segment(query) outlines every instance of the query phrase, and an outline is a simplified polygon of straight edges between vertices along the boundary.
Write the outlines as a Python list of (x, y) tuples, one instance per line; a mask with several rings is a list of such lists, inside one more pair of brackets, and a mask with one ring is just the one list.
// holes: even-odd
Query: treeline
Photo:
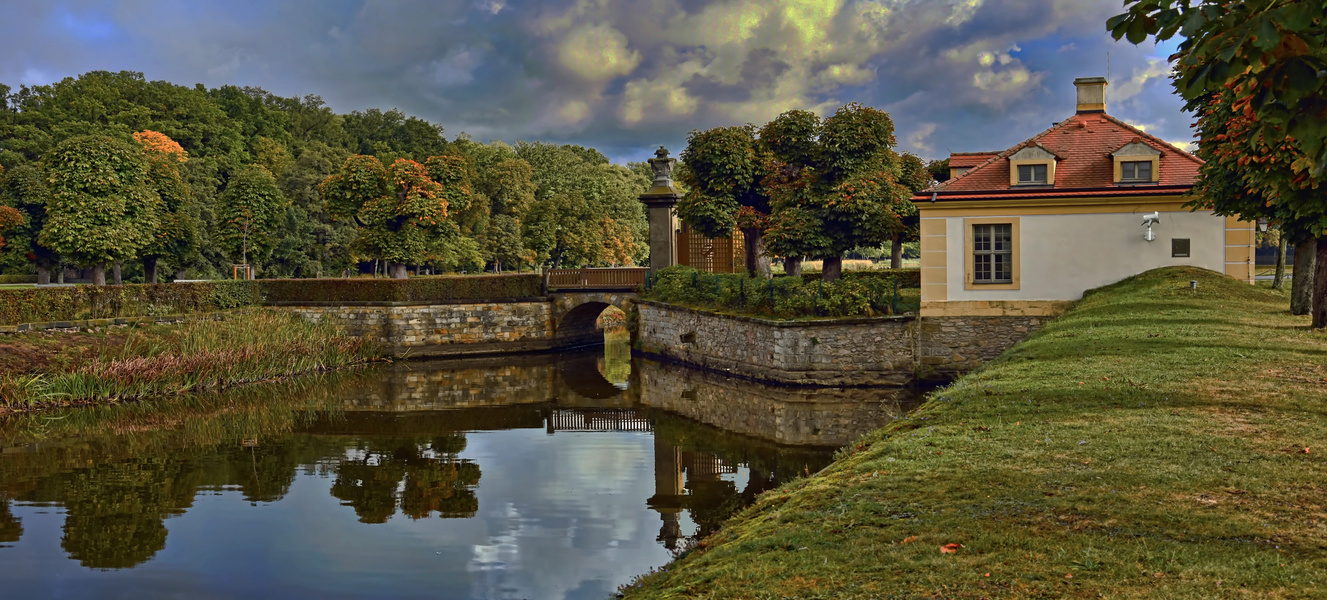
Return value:
[(522, 269), (543, 266), (625, 265), (644, 260), (647, 250), (645, 217), (637, 196), (650, 186), (647, 164), (615, 165), (595, 149), (539, 142), (479, 143), (463, 134), (449, 141), (440, 126), (392, 109), (335, 114), (318, 96), (280, 97), (255, 87), (189, 87), (145, 79), (141, 73), (97, 71), (44, 86), (0, 87), (0, 200), (4, 246), (0, 251), (0, 273), (49, 275), (62, 267), (107, 268), (133, 282), (171, 275), (177, 278), (231, 277), (235, 265), (251, 264), (259, 277), (317, 277), (372, 270), (403, 276), (407, 269), (437, 272)]

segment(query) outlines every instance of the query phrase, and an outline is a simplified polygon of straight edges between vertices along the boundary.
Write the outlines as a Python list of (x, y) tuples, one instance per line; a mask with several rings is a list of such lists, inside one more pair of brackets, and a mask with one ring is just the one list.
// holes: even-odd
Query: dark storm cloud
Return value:
[(0, 39), (5, 39), (0, 81), (9, 85), (46, 83), (94, 69), (143, 71), (147, 77), (182, 83), (255, 85), (281, 95), (321, 94), (336, 111), (396, 107), (444, 125), (451, 136), (466, 130), (478, 139), (546, 139), (594, 145), (619, 160), (642, 158), (660, 142), (678, 150), (688, 130), (724, 124), (764, 121), (789, 108), (805, 108), (827, 113), (848, 100), (884, 107), (894, 115), (901, 147), (932, 157), (953, 151), (1006, 148), (1073, 112), (1073, 77), (1105, 75), (1107, 50), (1111, 58), (1111, 112), (1169, 140), (1189, 140), (1188, 121), (1169, 89), (1160, 50), (1113, 43), (1104, 32), (1104, 20), (1119, 9), (1118, 0), (881, 0), (873, 2), (782, 2), (681, 0), (525, 2), (500, 0), (290, 0), (196, 3), (144, 0), (118, 2), (10, 2), (0, 23)]

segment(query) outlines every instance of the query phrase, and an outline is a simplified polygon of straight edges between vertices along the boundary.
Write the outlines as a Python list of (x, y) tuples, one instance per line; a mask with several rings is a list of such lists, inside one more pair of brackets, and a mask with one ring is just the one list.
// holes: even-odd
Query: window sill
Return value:
[(1153, 181), (1141, 181), (1143, 180), (1135, 181), (1123, 180), (1114, 183), (1114, 185), (1118, 187), (1131, 187), (1154, 186), (1159, 185), (1159, 182)]

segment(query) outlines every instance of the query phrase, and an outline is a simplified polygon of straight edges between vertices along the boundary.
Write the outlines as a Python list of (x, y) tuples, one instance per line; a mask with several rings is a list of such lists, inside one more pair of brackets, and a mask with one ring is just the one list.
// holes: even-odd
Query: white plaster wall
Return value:
[[(1148, 243), (1143, 238), (1142, 213), (1020, 216), (1020, 290), (965, 290), (965, 230), (963, 217), (946, 217), (948, 301), (988, 300), (1077, 300), (1086, 290), (1106, 285), (1151, 269), (1167, 266), (1190, 265), (1224, 273), (1225, 251), (1225, 219), (1207, 211), (1193, 212), (1162, 212), (1160, 223), (1152, 227), (1157, 239)], [(1171, 238), (1190, 238), (1190, 258), (1171, 257)]]

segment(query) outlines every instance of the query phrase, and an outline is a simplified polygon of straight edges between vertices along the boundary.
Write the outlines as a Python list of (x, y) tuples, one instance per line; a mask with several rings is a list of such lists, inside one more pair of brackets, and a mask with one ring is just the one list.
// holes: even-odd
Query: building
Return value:
[(1105, 78), (1077, 78), (1077, 111), (1069, 118), (1004, 152), (954, 154), (949, 165), (955, 177), (913, 198), (920, 211), (922, 316), (1054, 316), (1084, 292), (1160, 266), (1189, 265), (1217, 271), (1253, 283), (1254, 224), (1186, 208), (1202, 160), (1107, 114)]

